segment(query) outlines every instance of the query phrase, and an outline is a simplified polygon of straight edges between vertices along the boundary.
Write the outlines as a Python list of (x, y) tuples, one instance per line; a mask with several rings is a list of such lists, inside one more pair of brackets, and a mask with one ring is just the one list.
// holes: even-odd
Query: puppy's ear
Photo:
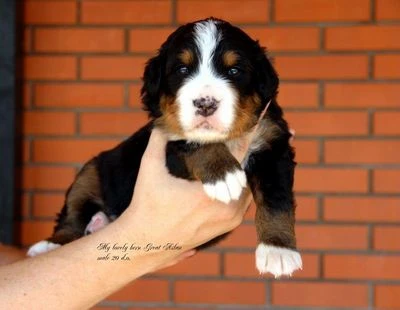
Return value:
[(163, 58), (161, 50), (158, 55), (150, 59), (146, 64), (143, 79), (143, 86), (141, 92), (142, 101), (144, 105), (144, 109), (149, 112), (150, 116), (154, 118), (160, 117), (161, 113), (159, 104), (161, 92), (162, 77), (163, 71)]
[(259, 92), (262, 97), (263, 101), (266, 100), (266, 102), (274, 98), (277, 94), (279, 82), (279, 78), (277, 73), (269, 60), (265, 48), (259, 47), (260, 51), (257, 58), (257, 64), (258, 82)]

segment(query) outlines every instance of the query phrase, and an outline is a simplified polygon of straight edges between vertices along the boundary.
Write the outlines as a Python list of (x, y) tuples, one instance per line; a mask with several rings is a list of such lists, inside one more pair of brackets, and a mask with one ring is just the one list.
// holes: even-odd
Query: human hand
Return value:
[[(239, 200), (226, 204), (211, 200), (205, 193), (201, 183), (176, 178), (169, 174), (165, 162), (165, 147), (168, 140), (160, 130), (154, 129), (147, 148), (144, 154), (130, 207), (124, 212), (123, 217), (128, 218), (131, 226), (135, 228), (133, 234), (138, 231), (143, 232), (141, 239), (148, 243), (159, 244), (176, 243), (183, 248), (177, 251), (158, 251), (159, 257), (158, 264), (153, 269), (157, 269), (171, 265), (184, 258), (193, 254), (193, 252), (186, 252), (210, 240), (235, 228), (240, 224), (251, 200), (250, 189), (244, 190)], [(247, 150), (248, 143), (244, 141), (239, 149), (234, 152), (234, 156), (241, 159)], [(132, 235), (131, 237), (134, 241), (138, 236)]]

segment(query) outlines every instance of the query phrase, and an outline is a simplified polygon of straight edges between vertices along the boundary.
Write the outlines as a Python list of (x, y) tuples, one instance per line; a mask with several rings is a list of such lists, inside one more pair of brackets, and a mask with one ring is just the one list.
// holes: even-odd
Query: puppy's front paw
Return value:
[(30, 247), (27, 253), (27, 256), (31, 257), (36, 256), (40, 254), (48, 252), (61, 246), (60, 244), (56, 244), (48, 241), (46, 240), (44, 240), (37, 243)]
[(256, 250), (256, 265), (261, 275), (268, 272), (272, 274), (277, 278), (283, 275), (286, 276), (291, 276), (293, 272), (299, 269), (302, 269), (302, 260), (300, 255), (297, 251), (286, 248), (278, 247), (264, 244), (260, 243)]
[(225, 177), (213, 183), (204, 183), (203, 185), (205, 191), (210, 198), (221, 201), (228, 204), (231, 200), (238, 200), (243, 190), (246, 186), (247, 182), (246, 176), (244, 171), (239, 169), (234, 170), (234, 171), (226, 173)]

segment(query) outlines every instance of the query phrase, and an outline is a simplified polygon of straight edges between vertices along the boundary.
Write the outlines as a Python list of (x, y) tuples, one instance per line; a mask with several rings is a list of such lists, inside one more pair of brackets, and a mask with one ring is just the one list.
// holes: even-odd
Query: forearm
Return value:
[(133, 236), (131, 227), (128, 235), (126, 231), (126, 220), (122, 218), (96, 233), (80, 239), (48, 253), (0, 267), (0, 309), (83, 309), (91, 307), (131, 281), (154, 269), (160, 261), (160, 254), (153, 254), (142, 252), (130, 252), (130, 261), (113, 260), (101, 261), (96, 259), (103, 254), (97, 248), (100, 243), (121, 244), (132, 242), (149, 242), (139, 238), (143, 235), (138, 231), (136, 240), (129, 240)]

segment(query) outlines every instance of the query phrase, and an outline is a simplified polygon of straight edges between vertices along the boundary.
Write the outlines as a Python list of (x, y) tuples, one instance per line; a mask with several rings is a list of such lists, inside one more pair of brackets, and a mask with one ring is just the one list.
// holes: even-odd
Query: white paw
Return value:
[(110, 223), (110, 221), (106, 214), (103, 212), (99, 211), (99, 212), (92, 216), (91, 220), (85, 229), (84, 234), (87, 235), (99, 230), (104, 227), (108, 224)]
[(239, 169), (232, 172), (227, 173), (224, 179), (220, 180), (215, 183), (204, 183), (203, 187), (208, 196), (212, 199), (221, 201), (228, 204), (231, 200), (238, 200), (242, 192), (242, 189), (246, 187), (247, 181), (246, 176), (244, 171)]
[(46, 240), (44, 240), (37, 243), (30, 247), (27, 253), (27, 256), (31, 257), (44, 253), (48, 252), (57, 248), (61, 246), (60, 244), (56, 244), (48, 241)]
[(286, 276), (291, 276), (293, 272), (299, 269), (302, 269), (302, 260), (299, 252), (290, 249), (267, 245), (260, 242), (256, 250), (256, 266), (260, 273), (263, 274), (268, 272), (272, 274), (277, 278), (283, 275)]

